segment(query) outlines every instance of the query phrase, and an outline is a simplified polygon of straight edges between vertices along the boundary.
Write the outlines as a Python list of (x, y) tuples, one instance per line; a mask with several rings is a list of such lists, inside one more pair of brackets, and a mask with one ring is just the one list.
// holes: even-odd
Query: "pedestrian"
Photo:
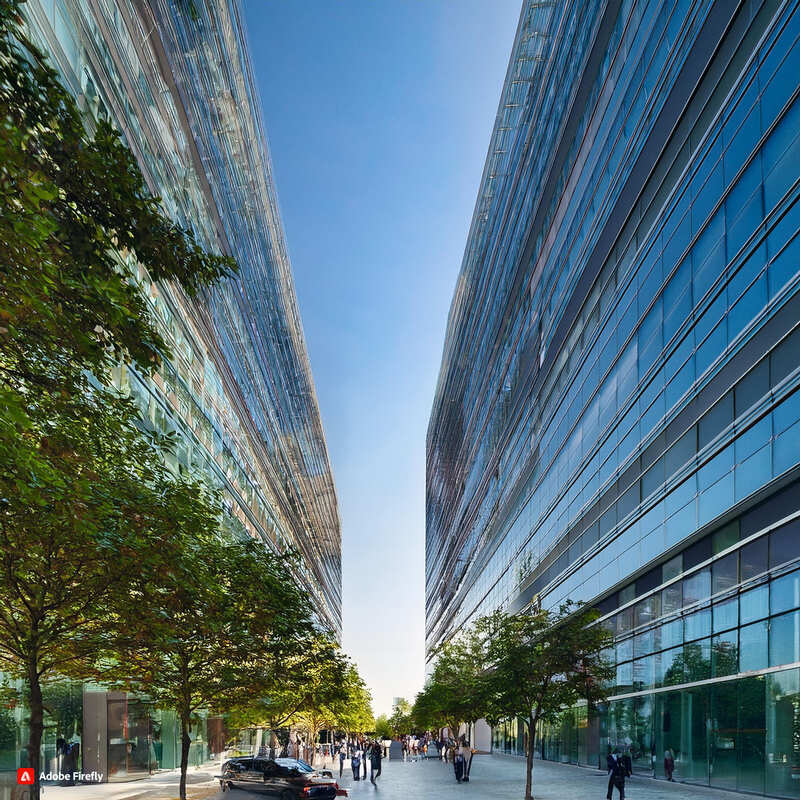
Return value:
[(614, 751), (607, 756), (607, 765), (609, 773), (609, 777), (607, 795), (607, 800), (612, 800), (612, 794), (615, 786), (618, 790), (620, 800), (624, 800), (625, 795), (624, 791), (625, 779), (628, 775), (628, 770), (617, 747)]
[(674, 754), (670, 747), (666, 749), (664, 756), (664, 768), (665, 776), (668, 781), (674, 781), (673, 774), (675, 766), (675, 759)]
[(466, 763), (465, 768), (464, 781), (469, 782), (470, 776), (471, 767), (473, 760), (474, 755), (477, 751), (469, 745), (467, 741), (466, 746), (469, 753), (469, 757)]
[(351, 766), (353, 774), (353, 781), (360, 781), (361, 760), (362, 752), (359, 748), (353, 749), (353, 754), (351, 760)]
[(627, 747), (622, 755), (622, 762), (626, 772), (626, 777), (632, 777), (632, 760), (629, 747)]
[(342, 742), (339, 749), (339, 776), (341, 779), (343, 771), (343, 767), (347, 752), (347, 748), (344, 742)]
[(362, 758), (363, 772), (363, 779), (366, 780), (367, 776), (367, 765), (369, 758), (370, 749), (370, 745), (369, 740), (363, 738), (362, 750), (363, 754)]
[(371, 770), (370, 779), (373, 784), (376, 782), (376, 778), (380, 777), (381, 773), (381, 765), (383, 753), (381, 743), (377, 741), (372, 746), (370, 761), (371, 765)]
[(455, 775), (457, 782), (461, 783), (465, 773), (464, 773), (466, 761), (465, 759), (464, 748), (459, 744), (455, 751), (453, 762)]

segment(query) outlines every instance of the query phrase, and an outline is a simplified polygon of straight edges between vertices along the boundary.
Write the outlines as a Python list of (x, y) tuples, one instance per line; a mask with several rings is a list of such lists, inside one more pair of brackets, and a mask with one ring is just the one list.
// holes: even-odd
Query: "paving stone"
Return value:
[[(436, 760), (413, 762), (383, 761), (383, 774), (375, 787), (369, 780), (353, 782), (351, 770), (345, 769), (340, 785), (348, 789), (351, 797), (360, 800), (503, 800), (521, 800), (524, 796), (525, 766), (521, 758), (483, 755), (475, 757), (469, 783), (456, 783), (452, 765)], [(534, 766), (534, 796), (536, 800), (602, 800), (606, 796), (607, 774), (603, 771), (537, 760)], [(681, 783), (672, 783), (634, 775), (626, 784), (626, 800), (741, 800), (753, 800), (753, 795), (746, 795)], [(218, 794), (214, 800), (265, 800), (265, 794), (235, 790), (232, 794)], [(338, 764), (334, 774), (338, 775)]]

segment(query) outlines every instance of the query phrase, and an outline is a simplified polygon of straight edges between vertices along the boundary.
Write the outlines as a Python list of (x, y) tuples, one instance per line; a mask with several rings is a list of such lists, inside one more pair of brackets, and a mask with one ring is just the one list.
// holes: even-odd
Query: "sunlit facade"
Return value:
[[(583, 707), (566, 711), (561, 725), (541, 731), (541, 757), (601, 765), (610, 746), (630, 747), (636, 771), (663, 777), (665, 752), (675, 753), (675, 779), (775, 796), (800, 797), (800, 571), (800, 365), (800, 11), (796, 2), (635, 1), (592, 3), (525, 0), (450, 315), (427, 441), (426, 646), (428, 655), (473, 618), (496, 609), (555, 608), (567, 598), (596, 605), (615, 636), (616, 680), (609, 703), (590, 716)], [(495, 750), (520, 753), (525, 741), (522, 726), (511, 720), (492, 731)]]
[[(241, 273), (193, 302), (176, 287), (153, 283), (140, 265), (132, 262), (174, 355), (153, 381), (127, 367), (117, 370), (117, 385), (129, 390), (141, 408), (144, 421), (160, 431), (175, 431), (179, 443), (170, 465), (176, 472), (199, 471), (223, 491), (227, 525), (241, 535), (254, 537), (278, 551), (291, 546), (303, 556), (296, 578), (312, 596), (320, 625), (341, 637), (341, 538), (335, 489), (296, 300), (239, 0), (28, 0), (24, 8), (32, 37), (46, 51), (89, 118), (110, 117), (135, 154), (151, 191), (161, 197), (167, 214), (194, 232), (205, 248), (234, 256)], [(159, 767), (175, 767), (179, 752), (173, 717), (138, 699), (79, 687), (63, 687), (45, 732), (44, 769), (57, 769), (64, 759), (64, 742), (81, 741), (83, 771), (96, 769), (112, 779), (145, 774)], [(0, 737), (0, 770), (19, 767), (24, 730), (24, 712), (0, 711), (0, 731), (17, 727), (17, 736)], [(221, 733), (204, 722), (193, 729), (192, 762), (199, 762), (222, 748)]]

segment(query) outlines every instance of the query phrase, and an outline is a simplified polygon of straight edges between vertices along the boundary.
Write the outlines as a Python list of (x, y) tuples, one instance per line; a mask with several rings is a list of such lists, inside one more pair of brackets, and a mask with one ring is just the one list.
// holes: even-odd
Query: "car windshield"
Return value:
[(312, 772), (315, 770), (309, 764), (301, 760), (289, 759), (276, 759), (276, 763), (284, 767), (297, 770), (301, 772)]

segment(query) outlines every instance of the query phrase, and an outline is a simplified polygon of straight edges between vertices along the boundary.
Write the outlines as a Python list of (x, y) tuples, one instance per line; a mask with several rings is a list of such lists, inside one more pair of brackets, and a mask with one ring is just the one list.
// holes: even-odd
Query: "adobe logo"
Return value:
[(17, 768), (17, 785), (34, 785), (34, 772), (33, 768)]

